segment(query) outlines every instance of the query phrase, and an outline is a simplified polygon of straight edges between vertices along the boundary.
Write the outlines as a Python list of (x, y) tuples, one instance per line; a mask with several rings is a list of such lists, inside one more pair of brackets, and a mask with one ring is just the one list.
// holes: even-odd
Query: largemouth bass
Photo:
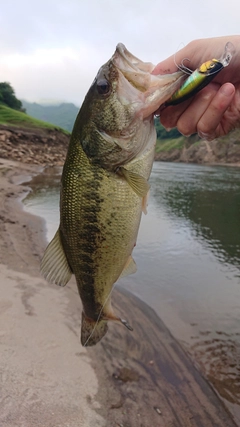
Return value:
[(154, 65), (140, 61), (127, 50), (123, 44), (118, 44), (115, 53), (109, 61), (101, 67), (86, 96), (75, 122), (61, 179), (60, 216), (60, 226), (53, 239), (49, 244), (42, 259), (41, 270), (46, 279), (61, 286), (65, 286), (74, 273), (83, 307), (81, 333), (81, 341), (84, 346), (94, 345), (106, 334), (109, 320), (121, 322), (131, 330), (127, 322), (114, 314), (110, 296), (114, 284), (119, 278), (135, 272), (136, 266), (131, 254), (136, 242), (142, 211), (146, 211), (147, 195), (149, 188), (148, 181), (153, 163), (156, 138), (156, 132), (154, 127), (153, 114), (161, 104), (167, 100), (178, 88), (184, 74), (180, 71), (170, 75), (151, 75)]

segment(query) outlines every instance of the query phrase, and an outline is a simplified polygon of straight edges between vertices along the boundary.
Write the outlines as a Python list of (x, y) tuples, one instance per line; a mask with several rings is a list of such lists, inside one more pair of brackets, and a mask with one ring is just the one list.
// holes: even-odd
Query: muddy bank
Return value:
[(30, 427), (34, 426), (57, 427), (75, 427), (118, 426), (131, 427), (214, 426), (219, 427), (236, 426), (227, 409), (162, 322), (150, 308), (133, 296), (118, 290), (114, 291), (113, 302), (117, 312), (123, 317), (127, 316), (134, 329), (132, 333), (113, 323), (105, 339), (96, 347), (85, 349), (79, 343), (81, 308), (74, 279), (64, 288), (47, 284), (39, 275), (39, 262), (45, 246), (45, 228), (42, 220), (23, 212), (18, 199), (26, 194), (26, 186), (18, 185), (19, 180), (23, 180), (40, 171), (39, 167), (0, 160), (0, 227), (1, 231), (0, 250), (0, 274), (1, 292), (0, 315), (0, 388), (0, 425), (7, 427)]
[[(0, 158), (10, 159), (29, 164), (44, 165), (57, 165), (62, 166), (64, 163), (70, 138), (70, 135), (67, 135), (57, 130), (39, 129), (26, 129), (15, 127), (0, 125)], [(229, 137), (211, 141), (200, 140), (194, 136), (187, 138), (183, 149), (176, 149), (156, 153), (155, 157), (155, 161), (178, 162), (208, 164), (225, 164), (240, 165), (240, 140), (238, 137), (238, 131), (233, 131)]]
[(163, 151), (156, 154), (155, 160), (161, 161), (174, 162), (194, 163), (201, 164), (207, 164), (240, 165), (240, 140), (238, 136), (239, 130), (234, 133), (233, 131), (228, 137), (221, 138), (217, 140), (209, 141), (196, 139), (198, 140), (192, 143), (192, 138), (186, 138), (185, 146), (181, 149), (173, 149), (169, 151)]
[(70, 136), (63, 133), (56, 129), (55, 130), (40, 128), (42, 129), (28, 129), (12, 126), (13, 127), (0, 125), (0, 158), (10, 159), (28, 164), (45, 165), (63, 165), (65, 159)]

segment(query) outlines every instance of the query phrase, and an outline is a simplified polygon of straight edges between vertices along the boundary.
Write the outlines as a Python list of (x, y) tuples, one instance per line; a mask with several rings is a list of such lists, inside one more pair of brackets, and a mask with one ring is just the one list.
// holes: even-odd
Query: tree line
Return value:
[(181, 133), (176, 129), (178, 128), (174, 128), (169, 131), (168, 131), (164, 128), (160, 122), (159, 118), (155, 118), (154, 121), (155, 126), (157, 134), (157, 138), (159, 141), (169, 139), (173, 139), (177, 138), (182, 137)]
[(18, 99), (16, 98), (14, 90), (9, 82), (1, 82), (0, 85), (0, 103), (6, 105), (11, 108), (20, 111), (25, 112), (25, 110), (22, 105), (22, 102)]
[[(3, 104), (11, 108), (19, 111), (26, 112), (26, 108), (24, 108), (22, 102), (16, 97), (15, 92), (10, 83), (6, 82), (0, 82), (0, 104)], [(159, 141), (176, 138), (182, 136), (175, 127), (169, 132), (164, 129), (159, 120), (159, 119), (155, 118), (155, 125), (157, 133), (157, 137)], [(58, 121), (56, 123), (56, 118), (52, 119), (52, 123), (62, 126), (70, 131), (72, 127), (76, 115), (78, 110), (79, 109), (72, 104), (62, 104), (62, 106), (58, 106), (57, 108), (52, 106), (56, 111), (55, 112), (56, 116), (61, 116), (60, 108), (75, 108), (74, 112), (70, 111), (71, 120), (70, 128), (66, 127), (66, 123), (64, 127), (61, 121), (61, 117), (57, 117)], [(36, 112), (32, 111), (31, 115), (37, 118), (42, 120), (46, 120), (46, 118), (39, 115), (39, 111)], [(29, 103), (28, 107), (32, 105), (36, 108), (37, 104), (31, 104)], [(64, 111), (64, 117), (66, 118), (67, 113), (68, 112)], [(49, 117), (49, 106), (48, 108), (47, 116)], [(42, 106), (37, 106), (43, 109), (45, 108)]]

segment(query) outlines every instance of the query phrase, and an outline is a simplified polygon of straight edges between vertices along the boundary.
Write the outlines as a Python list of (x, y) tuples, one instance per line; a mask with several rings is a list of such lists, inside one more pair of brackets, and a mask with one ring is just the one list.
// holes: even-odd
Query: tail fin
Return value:
[(110, 320), (116, 321), (122, 323), (128, 330), (133, 331), (133, 329), (126, 320), (116, 317), (113, 315), (108, 315), (108, 317), (102, 318), (96, 321), (89, 318), (82, 312), (82, 316), (81, 337), (81, 343), (84, 347), (88, 346), (92, 346), (96, 344), (104, 337), (108, 330), (107, 322)]
[(84, 313), (82, 313), (82, 317), (81, 336), (81, 343), (84, 347), (88, 346), (92, 346), (96, 344), (103, 338), (106, 333), (108, 329), (107, 320), (103, 319), (101, 319), (97, 321), (95, 321), (86, 317)]

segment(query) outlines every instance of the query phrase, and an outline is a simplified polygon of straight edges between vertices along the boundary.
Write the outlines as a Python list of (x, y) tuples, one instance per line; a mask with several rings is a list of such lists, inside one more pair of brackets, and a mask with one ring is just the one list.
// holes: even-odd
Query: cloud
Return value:
[(6, 55), (2, 59), (1, 69), (3, 80), (11, 82), (16, 89), (16, 93), (19, 98), (34, 101), (42, 98), (49, 99), (56, 99), (69, 101), (73, 101), (78, 105), (80, 105), (86, 92), (86, 87), (89, 87), (95, 76), (95, 67), (99, 61), (99, 68), (103, 59), (99, 52), (89, 46), (81, 45), (77, 51), (71, 48), (39, 49), (30, 54), (17, 54), (17, 53)]
[(1, 54), (0, 73), (0, 81), (9, 81), (15, 89), (17, 96), (31, 100), (37, 100), (41, 98), (64, 99), (80, 104), (100, 66), (110, 58), (118, 42), (123, 42), (132, 53), (144, 60), (156, 63), (175, 52), (184, 44), (195, 38), (216, 36), (239, 33), (239, 25), (240, 3), (236, 0), (229, 0), (227, 6), (222, 2), (211, 0), (197, 4), (189, 0), (178, 1), (174, 0), (162, 1), (150, 0), (90, 0), (83, 2), (76, 0), (43, 0), (37, 3), (30, 0), (10, 0), (1, 5), (0, 22), (0, 50)]

